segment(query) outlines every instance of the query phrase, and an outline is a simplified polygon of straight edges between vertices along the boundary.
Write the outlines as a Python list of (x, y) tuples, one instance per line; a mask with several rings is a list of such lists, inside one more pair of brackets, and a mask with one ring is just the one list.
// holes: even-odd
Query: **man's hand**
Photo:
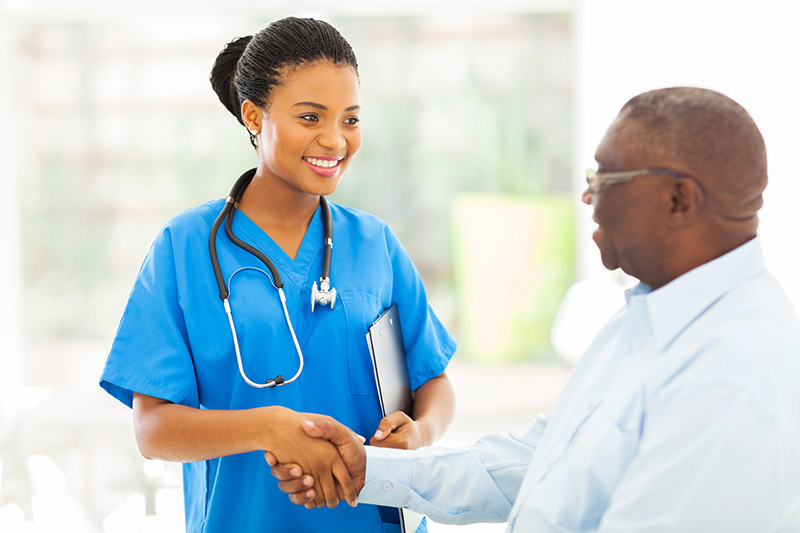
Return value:
[[(336, 447), (349, 472), (355, 494), (351, 497), (344, 487), (337, 485), (339, 499), (345, 499), (351, 506), (356, 504), (356, 494), (364, 487), (366, 464), (366, 453), (363, 446), (363, 437), (358, 436), (348, 428), (330, 418), (319, 418), (312, 421), (305, 421), (300, 425), (308, 436), (329, 441)], [(300, 465), (293, 463), (280, 463), (278, 459), (274, 454), (267, 452), (266, 457), (267, 462), (272, 468), (272, 475), (278, 479), (280, 490), (288, 494), (291, 502), (300, 505), (304, 505), (309, 509), (314, 507), (318, 494), (314, 476), (303, 473), (303, 469)], [(323, 488), (329, 508), (331, 500), (328, 496), (328, 490)]]

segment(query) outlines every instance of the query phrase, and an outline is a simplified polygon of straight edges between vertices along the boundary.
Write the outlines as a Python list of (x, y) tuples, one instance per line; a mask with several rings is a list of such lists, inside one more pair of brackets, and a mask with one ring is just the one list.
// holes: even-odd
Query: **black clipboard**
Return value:
[[(367, 333), (366, 338), (373, 364), (375, 380), (383, 416), (401, 410), (411, 417), (413, 412), (413, 395), (411, 390), (405, 351), (397, 304), (393, 303), (391, 307), (383, 312), (371, 325)], [(405, 509), (399, 509), (401, 530), (405, 533), (414, 533), (422, 522), (424, 515)]]

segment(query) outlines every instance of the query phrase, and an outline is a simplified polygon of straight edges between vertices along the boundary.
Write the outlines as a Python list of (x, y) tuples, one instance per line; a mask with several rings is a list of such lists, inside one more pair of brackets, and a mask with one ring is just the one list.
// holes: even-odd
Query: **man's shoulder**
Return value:
[(743, 387), (766, 404), (773, 405), (783, 403), (782, 395), (793, 395), (800, 378), (800, 320), (789, 298), (771, 275), (765, 272), (734, 288), (714, 303), (691, 325), (681, 348), (691, 359), (685, 370), (686, 378), (703, 383), (720, 381)]
[(724, 342), (740, 345), (745, 349), (752, 349), (756, 346), (779, 346), (796, 347), (800, 346), (800, 319), (794, 306), (786, 293), (771, 273), (764, 271), (729, 291), (710, 307), (706, 321), (701, 316), (699, 321), (704, 329)]

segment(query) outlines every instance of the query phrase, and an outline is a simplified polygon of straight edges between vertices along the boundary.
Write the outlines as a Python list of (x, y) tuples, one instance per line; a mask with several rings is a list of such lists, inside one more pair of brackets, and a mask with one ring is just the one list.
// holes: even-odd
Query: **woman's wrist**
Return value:
[(421, 440), (421, 444), (420, 447), (434, 444), (437, 439), (437, 434), (435, 425), (429, 417), (423, 417), (414, 421), (417, 425)]
[(289, 415), (292, 411), (286, 407), (280, 406), (267, 406), (256, 408), (258, 415), (255, 421), (256, 427), (259, 428), (257, 439), (257, 449), (264, 450), (274, 450), (280, 445), (281, 433), (287, 429), (286, 424), (289, 423)]

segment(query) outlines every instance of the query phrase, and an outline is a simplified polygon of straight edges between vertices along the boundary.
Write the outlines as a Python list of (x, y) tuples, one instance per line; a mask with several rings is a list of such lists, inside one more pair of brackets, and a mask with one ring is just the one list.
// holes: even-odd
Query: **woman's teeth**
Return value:
[(310, 164), (324, 168), (330, 168), (334, 167), (338, 165), (340, 161), (339, 159), (330, 160), (326, 159), (321, 159), (313, 158), (305, 158)]

